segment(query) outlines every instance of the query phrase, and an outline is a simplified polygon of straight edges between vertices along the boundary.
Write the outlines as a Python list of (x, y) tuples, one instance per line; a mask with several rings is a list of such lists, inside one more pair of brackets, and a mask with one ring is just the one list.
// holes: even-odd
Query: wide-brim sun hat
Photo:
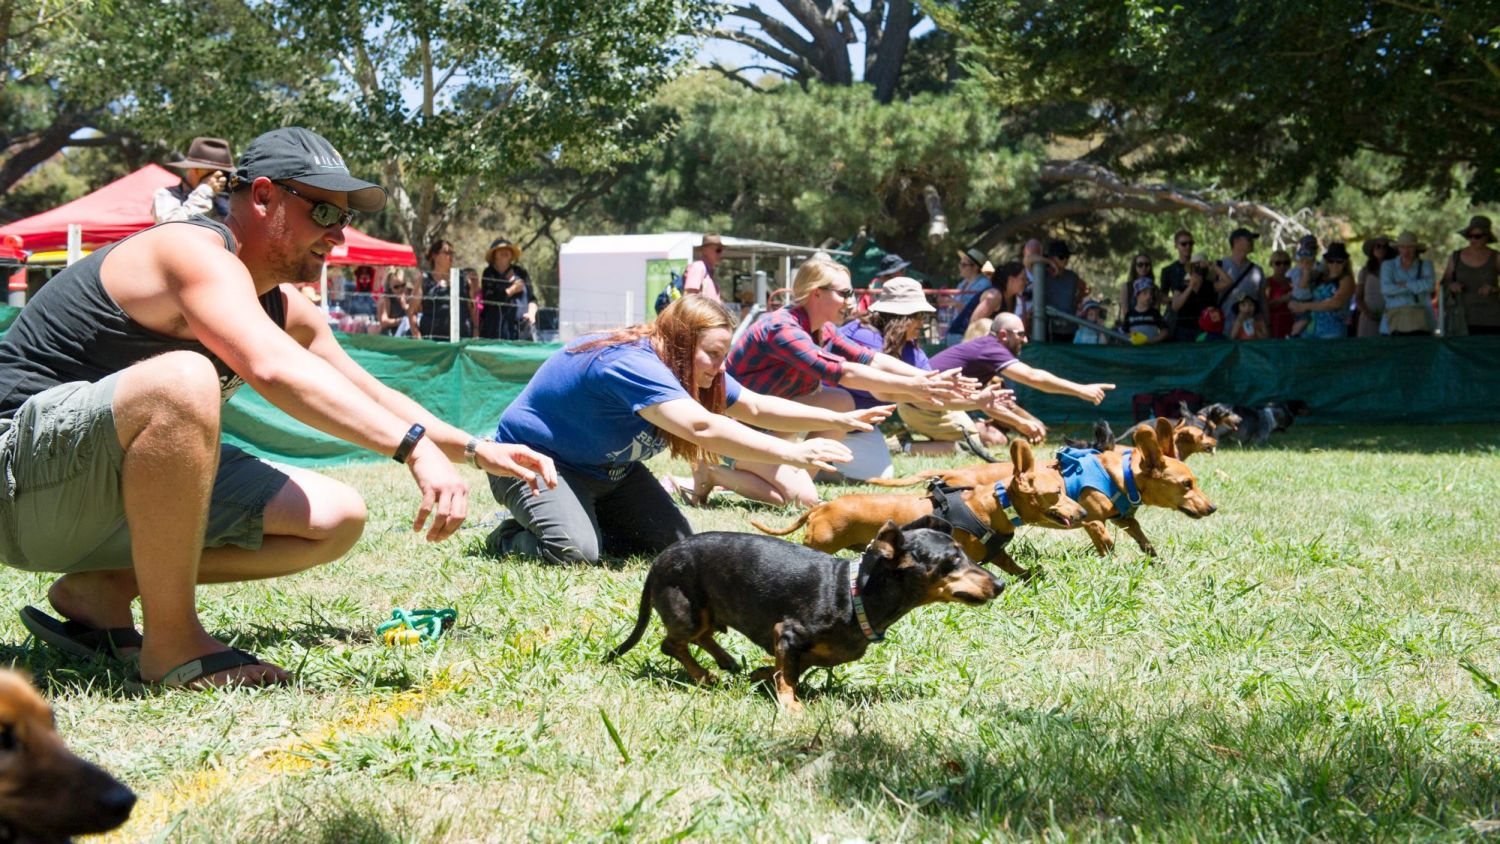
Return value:
[(503, 248), (510, 253), (512, 263), (518, 262), (522, 254), (521, 248), (517, 245), (505, 238), (496, 238), (489, 246), (485, 255), (485, 260), (486, 264), (492, 264), (495, 252)]
[(1364, 240), (1361, 249), (1367, 258), (1373, 258), (1373, 252), (1375, 247), (1379, 245), (1385, 245), (1388, 249), (1393, 247), (1392, 240), (1389, 236), (1381, 235)]
[(1496, 241), (1496, 237), (1493, 232), (1492, 222), (1489, 217), (1481, 215), (1474, 215), (1466, 226), (1458, 233), (1467, 238), (1471, 232), (1477, 229), (1481, 231), (1486, 237), (1486, 242), (1492, 243)]
[(909, 315), (917, 313), (930, 313), (936, 310), (927, 300), (925, 292), (919, 282), (909, 277), (898, 277), (886, 280), (879, 290), (876, 298), (869, 306), (869, 311), (898, 315)]
[(1399, 236), (1389, 244), (1394, 248), (1399, 248), (1405, 246), (1414, 247), (1418, 252), (1427, 250), (1427, 245), (1420, 242), (1417, 236), (1409, 230), (1401, 232)]

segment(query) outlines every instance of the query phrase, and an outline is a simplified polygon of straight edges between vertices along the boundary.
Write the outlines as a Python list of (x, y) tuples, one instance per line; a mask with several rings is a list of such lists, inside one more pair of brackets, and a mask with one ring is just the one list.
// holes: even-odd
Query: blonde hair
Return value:
[(963, 336), (963, 341), (965, 342), (985, 336), (991, 333), (993, 319), (987, 317), (972, 321)]
[(837, 280), (849, 281), (850, 274), (847, 268), (829, 258), (813, 257), (799, 267), (792, 284), (792, 298), (794, 303), (800, 305), (806, 302), (814, 290), (832, 286)]
[[(567, 350), (573, 354), (637, 342), (644, 338), (650, 341), (654, 351), (690, 396), (711, 413), (722, 413), (727, 405), (724, 373), (718, 373), (710, 387), (700, 389), (695, 385), (692, 372), (697, 347), (703, 335), (713, 329), (735, 330), (736, 322), (724, 306), (700, 295), (686, 295), (663, 309), (654, 322), (621, 328)], [(691, 461), (710, 458), (712, 454), (696, 443), (676, 436), (658, 428), (658, 432), (668, 441), (672, 456)]]

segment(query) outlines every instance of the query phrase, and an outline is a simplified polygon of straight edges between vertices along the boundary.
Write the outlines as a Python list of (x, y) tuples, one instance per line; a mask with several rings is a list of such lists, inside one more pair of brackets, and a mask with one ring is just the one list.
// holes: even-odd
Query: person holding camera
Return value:
[(153, 196), (152, 213), (155, 223), (183, 221), (194, 215), (202, 215), (221, 222), (228, 215), (227, 174), (235, 168), (229, 144), (226, 140), (212, 137), (199, 137), (192, 140), (187, 157), (166, 165), (184, 172), (182, 180), (177, 186), (159, 188)]
[(1192, 254), (1185, 273), (1173, 279), (1169, 291), (1172, 297), (1171, 305), (1174, 316), (1172, 324), (1172, 335), (1174, 340), (1186, 342), (1196, 341), (1199, 331), (1199, 319), (1205, 309), (1218, 306), (1219, 295), (1212, 281), (1214, 270), (1202, 252)]

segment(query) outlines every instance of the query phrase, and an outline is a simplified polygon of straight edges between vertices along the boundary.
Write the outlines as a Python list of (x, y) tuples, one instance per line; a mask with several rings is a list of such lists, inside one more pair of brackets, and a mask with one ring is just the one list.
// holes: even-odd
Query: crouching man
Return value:
[[(22, 620), (39, 639), (75, 654), (138, 658), (140, 682), (179, 686), (285, 684), (289, 672), (218, 642), (201, 625), (196, 609), (195, 586), (287, 575), (339, 558), (357, 541), (365, 521), (365, 505), (356, 490), (315, 473), (273, 466), (220, 441), (221, 405), (245, 382), (287, 414), (321, 431), (404, 463), (422, 495), (413, 526), (435, 542), (454, 534), (468, 512), (468, 490), (452, 463), (464, 459), (491, 473), (552, 485), (556, 474), (549, 459), (525, 447), (481, 441), (440, 421), (409, 398), (382, 385), (342, 351), (317, 308), (287, 284), (317, 280), (328, 252), (342, 243), (351, 211), (377, 211), (386, 201), (383, 188), (352, 177), (332, 145), (309, 130), (288, 127), (263, 134), (246, 148), (230, 184), (229, 215), (222, 224), (200, 217), (158, 225), (97, 251), (52, 279), (24, 310), (0, 344), (0, 561), (21, 569), (61, 573), (47, 595), (59, 618), (28, 606)], [(144, 637), (134, 629), (131, 606), (140, 596)]]

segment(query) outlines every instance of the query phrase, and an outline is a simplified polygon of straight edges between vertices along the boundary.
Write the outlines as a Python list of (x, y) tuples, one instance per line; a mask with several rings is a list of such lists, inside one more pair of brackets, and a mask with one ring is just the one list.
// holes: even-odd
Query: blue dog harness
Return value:
[(1066, 494), (1077, 501), (1084, 489), (1095, 489), (1107, 495), (1118, 514), (1118, 518), (1129, 518), (1141, 502), (1131, 464), (1134, 449), (1127, 449), (1122, 452), (1122, 469), (1124, 489), (1120, 488), (1101, 463), (1098, 450), (1081, 448), (1066, 447), (1058, 450), (1057, 455), (1060, 471), (1064, 478)]

